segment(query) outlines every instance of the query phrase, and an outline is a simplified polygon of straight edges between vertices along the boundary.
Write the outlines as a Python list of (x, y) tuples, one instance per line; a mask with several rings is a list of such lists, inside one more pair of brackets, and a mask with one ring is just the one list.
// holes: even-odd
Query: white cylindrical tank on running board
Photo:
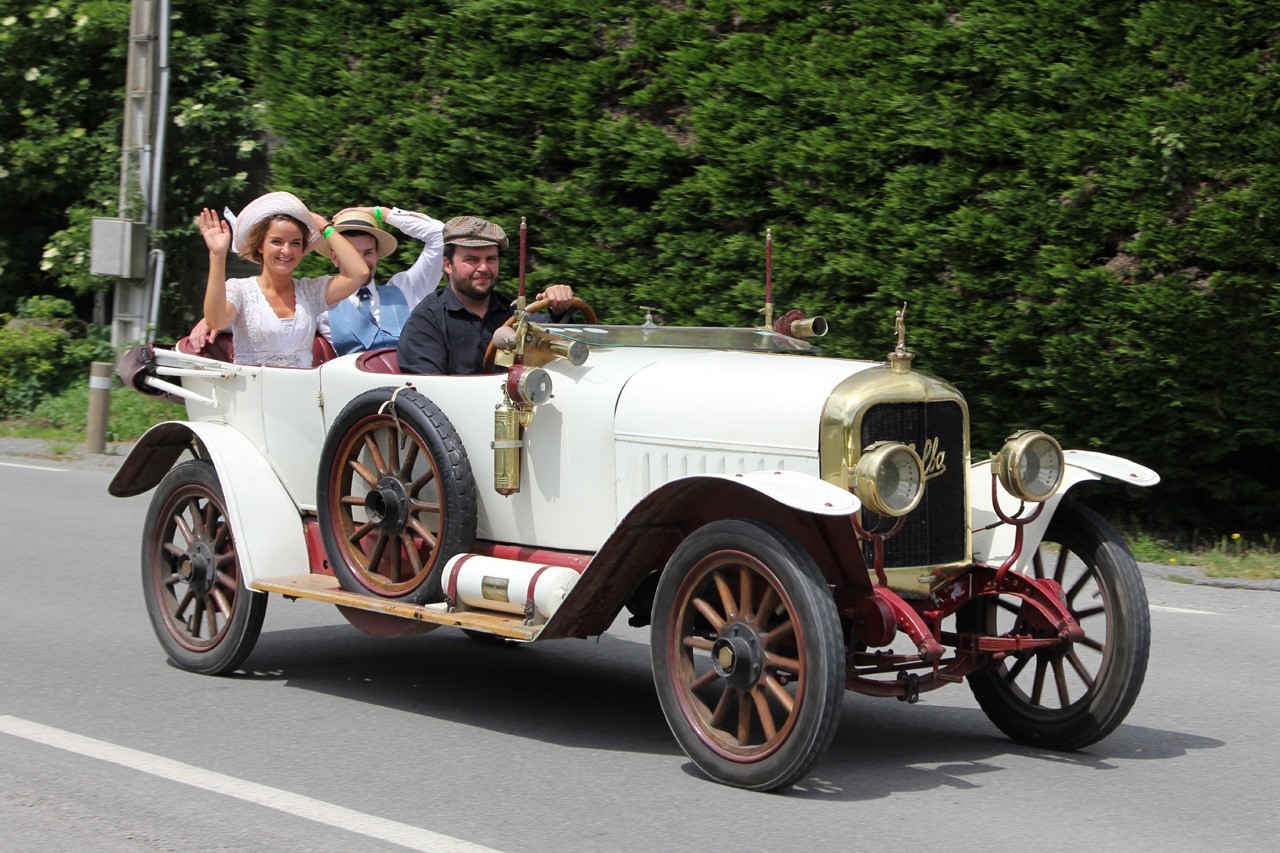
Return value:
[(550, 618), (577, 582), (579, 573), (570, 568), (469, 554), (460, 554), (449, 560), (445, 567), (442, 580), (445, 592), (458, 604), (470, 608), (524, 615), (529, 598), (533, 601), (533, 622), (543, 622)]

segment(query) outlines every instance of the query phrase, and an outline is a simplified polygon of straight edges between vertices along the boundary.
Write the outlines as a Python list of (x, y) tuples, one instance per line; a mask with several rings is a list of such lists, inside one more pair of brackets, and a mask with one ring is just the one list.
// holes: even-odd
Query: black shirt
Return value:
[(494, 332), (513, 315), (514, 296), (495, 290), (490, 293), (489, 307), (482, 318), (465, 308), (451, 288), (446, 285), (429, 294), (416, 306), (402, 330), (396, 356), (401, 372), (409, 374), (443, 374), (466, 375), (482, 373), (485, 352)]

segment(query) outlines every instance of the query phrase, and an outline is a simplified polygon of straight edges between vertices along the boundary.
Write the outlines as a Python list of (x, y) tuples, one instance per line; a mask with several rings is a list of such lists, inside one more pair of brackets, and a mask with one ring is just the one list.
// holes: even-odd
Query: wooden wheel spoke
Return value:
[(349, 467), (369, 486), (372, 487), (376, 485), (380, 479), (378, 475), (370, 471), (354, 457), (348, 460)]
[(186, 558), (186, 550), (174, 543), (167, 542), (163, 545), (162, 550), (166, 555), (176, 559), (179, 562)]
[(369, 571), (376, 573), (377, 568), (381, 563), (389, 538), (384, 531), (379, 530), (377, 538), (372, 551), (368, 559)]
[(398, 436), (397, 432), (393, 429), (389, 429), (384, 431), (387, 437), (387, 444), (388, 448), (386, 473), (390, 474), (397, 474), (401, 467)]
[(366, 502), (363, 496), (359, 497), (351, 495), (345, 495), (340, 498), (340, 504), (345, 506), (354, 507), (364, 507)]
[(421, 489), (434, 480), (436, 475), (433, 468), (428, 467), (426, 471), (410, 485), (407, 491), (411, 495), (415, 495), (419, 493)]
[(1029, 658), (1019, 658), (1009, 669), (1005, 677), (1005, 681), (1010, 684), (1014, 682), (1031, 659)]
[(231, 604), (222, 590), (216, 588), (211, 591), (210, 596), (212, 600), (210, 606), (216, 606), (217, 610), (222, 613), (225, 619), (230, 619), (232, 611)]
[(184, 516), (176, 513), (173, 517), (175, 528), (182, 537), (187, 549), (196, 541), (196, 535)]
[(1100, 615), (1105, 615), (1106, 611), (1105, 606), (1100, 605), (1086, 609), (1073, 612), (1073, 614), (1078, 622)]
[(379, 479), (388, 473), (389, 469), (384, 459), (376, 437), (376, 432), (370, 432), (365, 435), (364, 440), (365, 447), (369, 454)]
[(711, 625), (714, 630), (718, 633), (722, 632), (727, 622), (702, 598), (697, 597), (690, 600), (692, 605)]
[(386, 536), (388, 549), (384, 550), (386, 557), (384, 561), (387, 565), (387, 575), (392, 583), (398, 583), (402, 581), (402, 569), (403, 557), (399, 542), (399, 536)]
[(732, 621), (739, 617), (739, 608), (727, 581), (719, 571), (712, 573), (712, 579), (720, 597), (726, 621)]
[(1086, 688), (1091, 690), (1094, 685), (1093, 677), (1087, 670), (1074, 649), (1071, 649), (1066, 656), (1067, 659), (1076, 673), (1086, 686)]
[(754, 702), (749, 694), (738, 694), (738, 717), (737, 738), (740, 745), (745, 745), (749, 742), (750, 733), (751, 714)]
[(188, 589), (180, 600), (176, 604), (173, 611), (173, 618), (177, 621), (181, 622), (186, 620), (184, 614), (187, 609), (195, 599), (194, 593)]
[(718, 728), (722, 728), (726, 722), (730, 711), (733, 705), (733, 698), (736, 693), (735, 689), (726, 684), (713, 712), (711, 719), (711, 726)]
[(1037, 579), (1042, 579), (1045, 577), (1042, 553), (1039, 549), (1032, 555), (1033, 576)]
[(771, 652), (765, 652), (765, 664), (772, 669), (786, 672), (799, 676), (801, 669), (800, 661), (796, 658), (787, 657), (775, 654)]
[[(406, 554), (413, 571), (413, 576), (416, 576), (422, 572), (424, 565), (416, 543), (411, 535), (406, 531), (400, 532), (400, 540), (404, 554)], [(401, 549), (397, 547), (397, 562), (399, 562), (399, 554)]]
[(371, 520), (365, 522), (348, 536), (348, 542), (353, 545), (358, 545), (359, 541), (365, 537), (370, 532), (378, 528), (377, 523)]
[(1076, 642), (1096, 651), (1101, 652), (1105, 652), (1105, 644), (1086, 635), (1086, 636)]
[(411, 473), (419, 452), (419, 445), (416, 440), (411, 440), (409, 446), (396, 474), (397, 478), (403, 481), (407, 479)]
[(761, 682), (778, 703), (782, 706), (789, 716), (794, 710), (794, 697), (786, 691), (785, 687), (771, 675), (767, 674), (762, 677)]
[(695, 693), (715, 682), (719, 677), (714, 669), (710, 669), (705, 672), (691, 679), (689, 683), (689, 690)]
[(437, 514), (441, 514), (441, 504), (429, 502), (413, 499), (410, 503), (411, 510), (414, 512), (424, 512)]
[(750, 691), (756, 713), (759, 719), (766, 741), (772, 741), (777, 735), (777, 729), (764, 690), (758, 686)]
[(1041, 656), (1036, 656), (1035, 661), (1035, 668), (1032, 694), (1031, 699), (1032, 704), (1037, 705), (1041, 705), (1047, 665), (1046, 659)]
[(212, 538), (211, 532), (216, 528), (216, 522), (218, 515), (216, 506), (213, 501), (206, 499), (203, 509), (198, 516), (200, 523), (198, 532), (206, 537), (207, 540)]
[(685, 648), (710, 652), (714, 643), (712, 640), (697, 636), (685, 636), (682, 641), (682, 644)]
[(1061, 657), (1054, 657), (1051, 663), (1054, 674), (1055, 683), (1061, 708), (1067, 708), (1070, 704), (1070, 699), (1068, 687), (1066, 680), (1065, 666)]
[(761, 600), (754, 614), (752, 621), (758, 630), (762, 630), (777, 607), (781, 600), (776, 589), (771, 585), (767, 585), (762, 595)]
[(1071, 553), (1066, 547), (1060, 546), (1055, 564), (1054, 575), (1053, 579), (1061, 585), (1064, 581), (1067, 564)]
[(1072, 585), (1070, 589), (1065, 592), (1064, 597), (1069, 607), (1083, 587), (1094, 575), (1094, 570), (1091, 568), (1083, 572), (1077, 580)]
[(766, 633), (760, 635), (760, 641), (762, 645), (767, 648), (773, 647), (778, 641), (785, 637), (794, 635), (794, 625), (789, 612), (786, 615), (785, 620)]
[(203, 621), (205, 602), (201, 599), (195, 599), (195, 606), (192, 611), (187, 624), (188, 629), (191, 635), (195, 637), (199, 637)]
[(432, 551), (436, 548), (438, 539), (435, 533), (431, 531), (417, 519), (411, 519), (409, 525), (412, 530), (417, 533), (429, 554)]
[(749, 571), (741, 571), (739, 577), (739, 593), (738, 597), (739, 605), (739, 619), (745, 622), (751, 622), (753, 618), (752, 604), (753, 600), (753, 573)]
[(224, 523), (218, 526), (215, 534), (211, 542), (211, 547), (213, 551), (218, 552), (224, 550), (230, 537), (230, 526)]

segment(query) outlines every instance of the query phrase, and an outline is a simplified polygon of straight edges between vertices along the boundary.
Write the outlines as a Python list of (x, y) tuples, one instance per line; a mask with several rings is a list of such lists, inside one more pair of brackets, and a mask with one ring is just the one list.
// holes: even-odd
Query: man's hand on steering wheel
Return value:
[(552, 313), (558, 316), (566, 313), (571, 308), (573, 297), (573, 290), (569, 285), (556, 283), (537, 295), (536, 301), (547, 300)]

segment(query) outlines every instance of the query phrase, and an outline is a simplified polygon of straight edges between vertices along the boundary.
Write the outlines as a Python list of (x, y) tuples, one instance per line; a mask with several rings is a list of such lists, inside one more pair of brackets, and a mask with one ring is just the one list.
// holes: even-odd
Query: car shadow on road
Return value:
[[(500, 647), (474, 642), (451, 628), (397, 640), (365, 636), (346, 626), (326, 626), (265, 633), (239, 678), (283, 681), (290, 687), (477, 727), (550, 744), (601, 751), (613, 750), (684, 757), (665, 721), (654, 690), (648, 645), (606, 635), (598, 639), (557, 641)], [(1112, 772), (1132, 760), (1175, 760), (1191, 751), (1224, 746), (1222, 740), (1124, 723), (1104, 741), (1073, 753), (1056, 752), (1015, 743), (1003, 737), (977, 707), (932, 704), (927, 696), (917, 705), (846, 694), (840, 725), (833, 743), (808, 776), (781, 796), (834, 801), (868, 801), (913, 791), (981, 789), (983, 777), (1028, 759)], [(685, 758), (683, 772), (701, 778), (701, 772)]]

